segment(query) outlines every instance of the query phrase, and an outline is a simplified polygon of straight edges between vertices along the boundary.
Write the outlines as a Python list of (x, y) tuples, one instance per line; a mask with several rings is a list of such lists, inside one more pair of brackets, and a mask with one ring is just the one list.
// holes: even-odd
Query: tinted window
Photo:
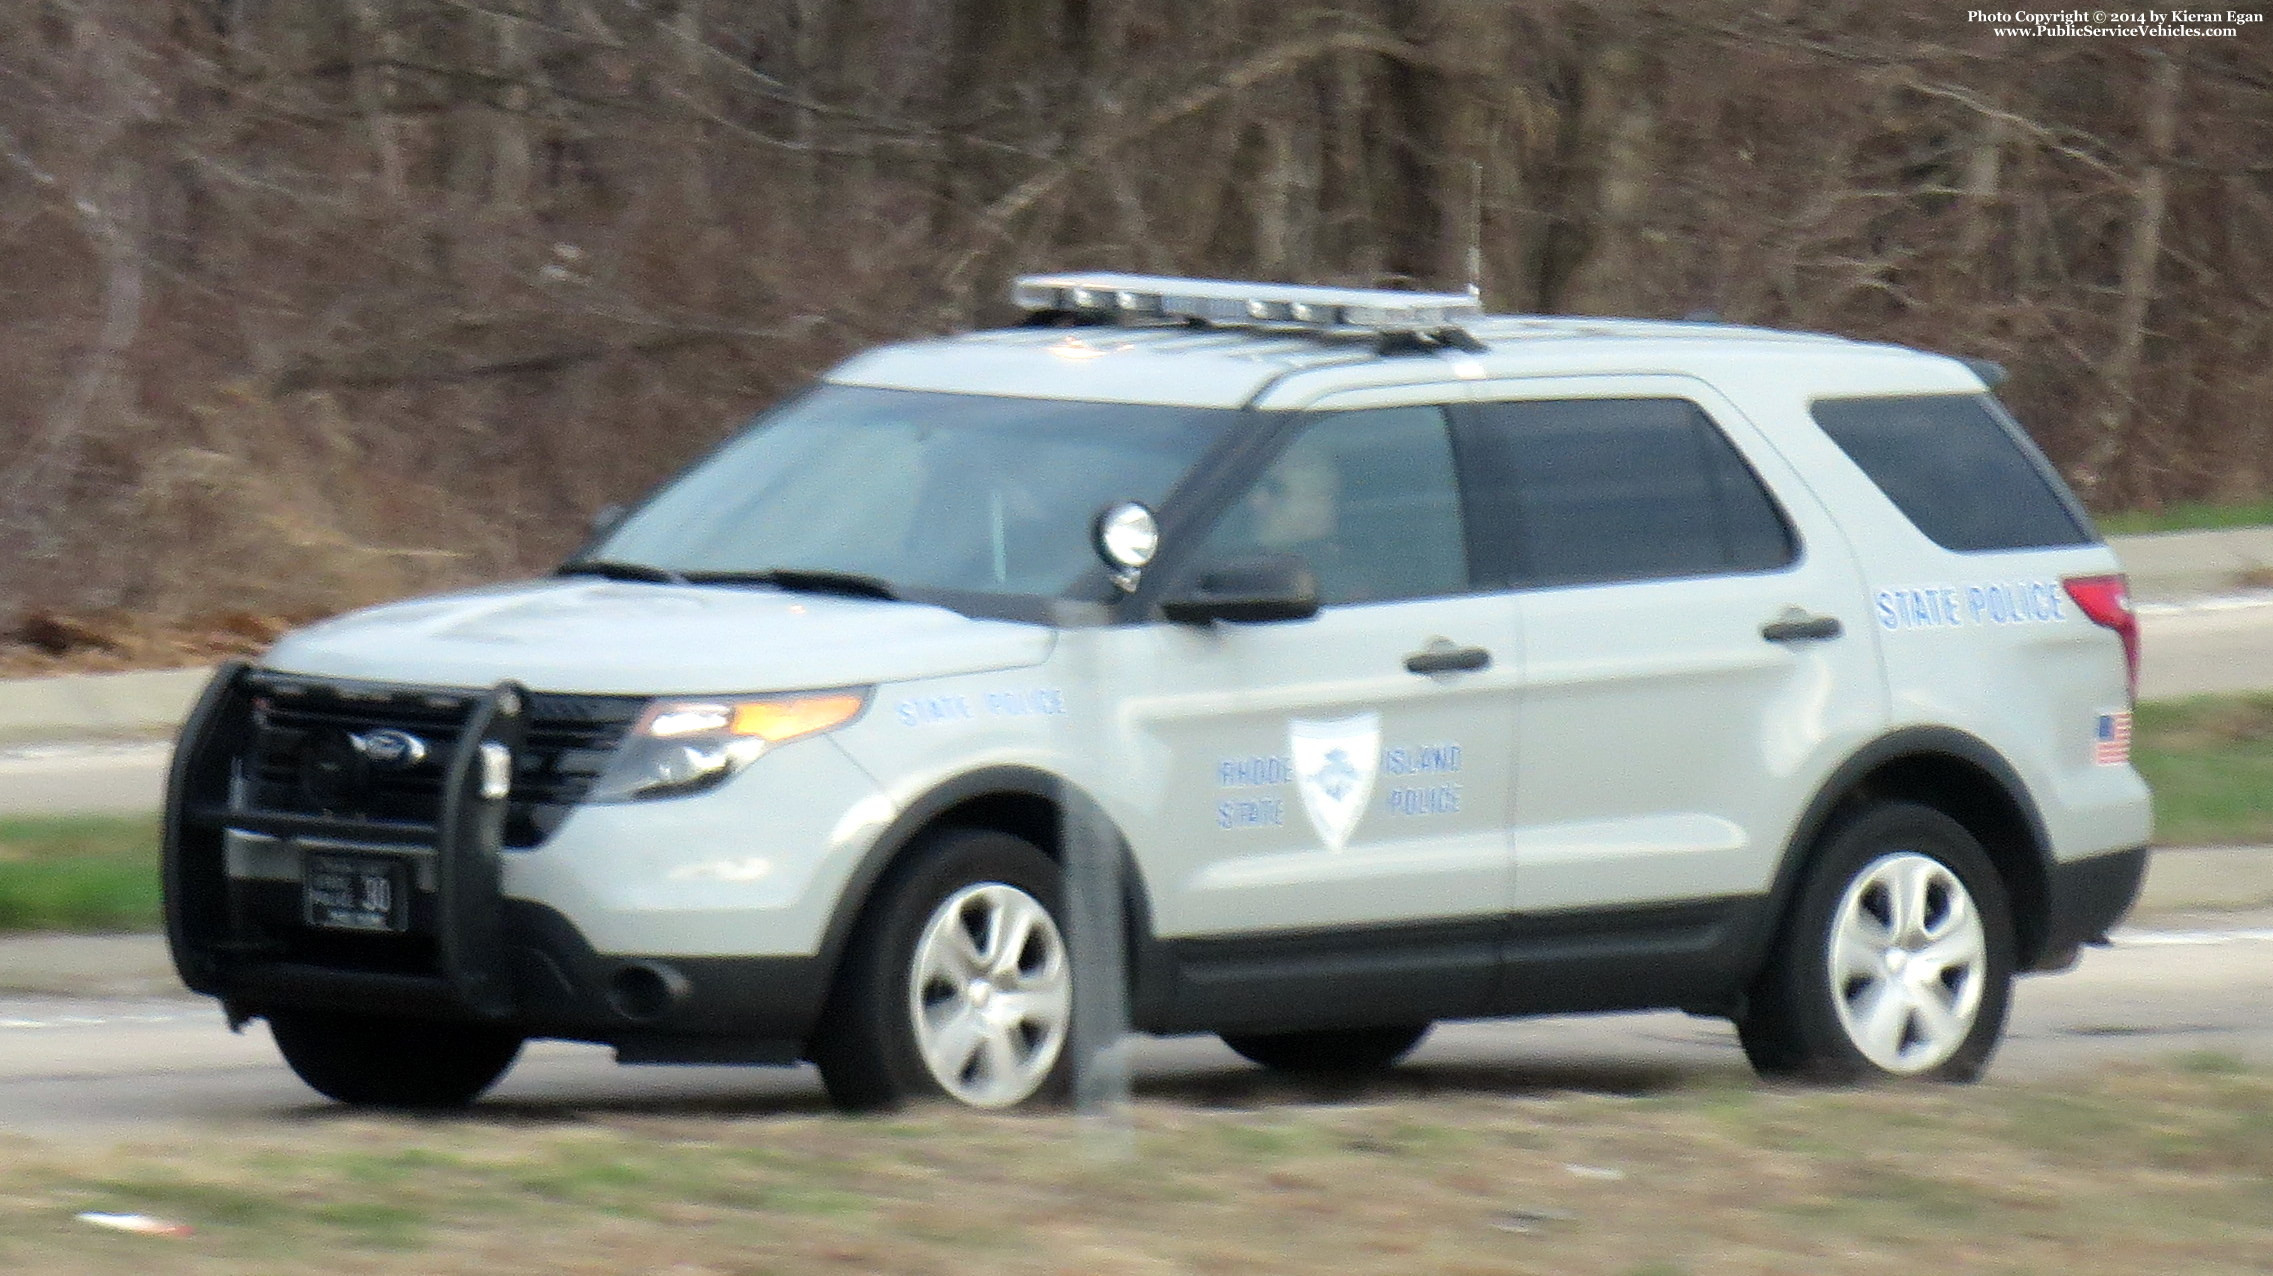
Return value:
[(1327, 413), (1308, 425), (1218, 523), (1198, 555), (1202, 564), (1283, 551), (1301, 554), (1318, 574), (1322, 601), (1332, 604), (1464, 593), (1469, 579), (1456, 478), (1446, 421), (1439, 408), (1415, 407)]
[(1982, 395), (1940, 395), (1818, 401), (1811, 409), (1820, 426), (1924, 534), (1947, 549), (1962, 551), (2013, 549), (2089, 543), (2093, 538), (2062, 498), (2046, 465)]
[(1684, 400), (1515, 401), (1481, 406), (1468, 454), (1472, 507), (1486, 578), (1513, 584), (1553, 585), (1771, 570), (1793, 559), (1793, 537), (1778, 508), (1738, 453), (1700, 409)]

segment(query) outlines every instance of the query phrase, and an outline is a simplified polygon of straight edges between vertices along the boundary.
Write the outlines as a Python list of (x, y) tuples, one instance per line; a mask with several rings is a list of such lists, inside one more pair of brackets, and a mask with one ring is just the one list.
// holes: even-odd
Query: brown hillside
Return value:
[(987, 319), (1010, 271), (1065, 266), (1457, 286), (1475, 232), (1488, 300), (1500, 309), (1722, 317), (1883, 338), (2006, 361), (2011, 403), (2092, 503), (2106, 509), (2273, 489), (2273, 35), (2261, 24), (2202, 39), (2001, 37), (1949, 5), (1380, 1), (1303, 6), (1240, 0), (827, 0), (744, 6), (694, 0), (22, 0), (0, 14), (0, 528), (0, 627), (31, 614), (290, 615), (538, 567), (573, 546), (589, 513), (678, 467), (742, 417), (852, 347)]

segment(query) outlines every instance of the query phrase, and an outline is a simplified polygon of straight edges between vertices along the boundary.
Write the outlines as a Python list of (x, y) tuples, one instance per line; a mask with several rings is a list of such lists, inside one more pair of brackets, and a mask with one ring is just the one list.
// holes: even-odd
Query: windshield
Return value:
[(1237, 419), (1234, 410), (1057, 401), (823, 385), (767, 416), (659, 493), (587, 553), (613, 570), (650, 570), (698, 580), (782, 571), (860, 576), (892, 590), (1059, 595), (1100, 564), (1091, 546), (1091, 521), (1106, 503), (1132, 499), (1156, 506)]

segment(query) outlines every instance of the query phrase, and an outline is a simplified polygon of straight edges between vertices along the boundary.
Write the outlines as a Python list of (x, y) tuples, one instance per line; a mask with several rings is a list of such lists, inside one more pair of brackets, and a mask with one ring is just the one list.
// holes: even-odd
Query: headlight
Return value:
[(620, 802), (688, 794), (711, 788), (779, 744), (841, 726), (859, 717), (868, 699), (865, 689), (726, 699), (664, 700), (651, 705), (633, 727), (585, 799), (591, 802)]

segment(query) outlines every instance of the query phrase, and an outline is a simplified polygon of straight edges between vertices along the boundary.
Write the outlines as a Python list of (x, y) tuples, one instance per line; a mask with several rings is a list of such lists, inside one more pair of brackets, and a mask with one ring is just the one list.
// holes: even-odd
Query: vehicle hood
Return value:
[(441, 686), (481, 687), (512, 679), (532, 690), (593, 694), (706, 695), (880, 683), (1021, 667), (1040, 663), (1050, 651), (1055, 632), (1044, 626), (978, 619), (926, 604), (781, 591), (768, 586), (696, 586), (579, 579), (555, 579), (484, 588), (389, 604), (355, 612), (288, 634), (261, 661), (277, 671), (317, 676)]

